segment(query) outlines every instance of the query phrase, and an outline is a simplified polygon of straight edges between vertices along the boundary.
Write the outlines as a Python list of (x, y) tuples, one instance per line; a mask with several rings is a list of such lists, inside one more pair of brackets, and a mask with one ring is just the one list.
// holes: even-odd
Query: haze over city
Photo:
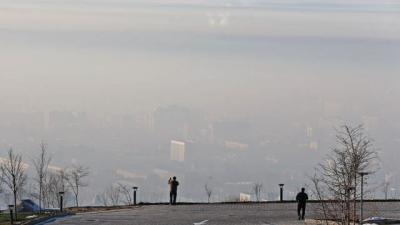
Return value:
[[(5, 157), (10, 146), (23, 157), (23, 162), (29, 164), (43, 139), (53, 154), (51, 166), (60, 168), (76, 164), (88, 166), (90, 171), (89, 184), (82, 199), (83, 204), (95, 204), (95, 198), (114, 182), (138, 187), (143, 201), (168, 201), (167, 179), (176, 175), (181, 183), (180, 201), (206, 201), (203, 186), (207, 183), (215, 189), (213, 201), (222, 201), (230, 196), (252, 192), (252, 184), (258, 180), (265, 184), (264, 199), (274, 200), (278, 197), (279, 183), (285, 183), (285, 197), (292, 200), (300, 187), (308, 184), (304, 174), (312, 174), (315, 167), (335, 145), (335, 129), (343, 125), (364, 125), (366, 135), (374, 139), (374, 148), (378, 149), (382, 168), (371, 180), (371, 184), (379, 185), (384, 179), (391, 179), (391, 195), (399, 195), (398, 156), (400, 140), (400, 1), (322, 0), (318, 1), (298, 0), (269, 1), (265, 0), (215, 0), (211, 1), (151, 0), (71, 0), (1, 0), (0, 7), (0, 157)], [(381, 197), (383, 192), (377, 191), (374, 197)], [(30, 165), (28, 173), (34, 173)]]

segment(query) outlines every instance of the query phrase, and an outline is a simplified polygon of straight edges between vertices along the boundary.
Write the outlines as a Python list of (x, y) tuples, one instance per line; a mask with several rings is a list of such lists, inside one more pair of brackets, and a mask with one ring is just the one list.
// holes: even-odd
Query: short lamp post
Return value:
[(283, 199), (283, 188), (284, 184), (279, 184), (280, 188), (280, 200), (282, 203)]
[(358, 173), (361, 177), (361, 191), (360, 206), (360, 217), (359, 224), (362, 225), (363, 223), (363, 179), (364, 175), (368, 175), (370, 173), (364, 172), (360, 172)]
[(355, 190), (355, 188), (353, 187), (348, 187), (346, 190), (348, 199), (347, 206), (347, 225), (350, 225), (350, 192), (351, 190)]
[(134, 205), (136, 205), (136, 201), (137, 191), (138, 187), (133, 187), (134, 193), (133, 192), (133, 197)]
[(14, 205), (8, 205), (10, 212), (10, 224), (13, 225), (13, 209)]
[(59, 192), (60, 198), (60, 212), (63, 212), (63, 196), (65, 192), (61, 191)]

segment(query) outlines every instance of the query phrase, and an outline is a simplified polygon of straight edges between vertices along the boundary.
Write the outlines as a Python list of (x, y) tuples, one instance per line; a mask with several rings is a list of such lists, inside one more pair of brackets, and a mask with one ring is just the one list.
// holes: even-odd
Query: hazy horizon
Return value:
[[(293, 192), (304, 180), (304, 173), (313, 169), (333, 146), (335, 127), (346, 124), (354, 126), (364, 123), (366, 133), (375, 139), (383, 162), (382, 169), (373, 182), (380, 182), (386, 174), (397, 184), (396, 175), (399, 168), (396, 160), (400, 135), (400, 1), (326, 0), (272, 0), (186, 0), (1, 0), (0, 5), (0, 136), (1, 158), (11, 145), (28, 161), (41, 139), (48, 143), (55, 155), (52, 165), (60, 167), (78, 163), (90, 166), (92, 170), (90, 181), (95, 187), (90, 194), (96, 194), (113, 182), (125, 181), (131, 185), (149, 186), (163, 191), (166, 175), (178, 174), (185, 185), (182, 192), (188, 196), (199, 193), (203, 186), (194, 182), (208, 182), (219, 187), (218, 193), (222, 196), (249, 189), (250, 185), (242, 186), (236, 184), (253, 182), (260, 178), (274, 192), (278, 182), (288, 182), (284, 190)], [(173, 158), (171, 140), (189, 140), (195, 148), (182, 162)]]

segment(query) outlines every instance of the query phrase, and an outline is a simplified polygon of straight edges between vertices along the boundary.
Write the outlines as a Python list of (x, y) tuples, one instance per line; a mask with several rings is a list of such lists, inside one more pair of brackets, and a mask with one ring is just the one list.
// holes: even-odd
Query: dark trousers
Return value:
[[(306, 206), (305, 202), (304, 204), (300, 203), (299, 205), (298, 203), (297, 213), (298, 211), (298, 216), (304, 218), (305, 214)], [(300, 216), (300, 211), (302, 211), (302, 213)]]
[(170, 191), (170, 202), (171, 204), (175, 204), (176, 202), (177, 195), (177, 191)]

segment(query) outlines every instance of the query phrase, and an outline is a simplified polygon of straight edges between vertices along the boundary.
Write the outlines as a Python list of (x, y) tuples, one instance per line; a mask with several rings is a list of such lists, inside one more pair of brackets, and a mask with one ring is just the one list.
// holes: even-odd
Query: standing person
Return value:
[[(302, 191), (297, 194), (296, 199), (298, 203), (298, 209), (297, 209), (299, 220), (302, 219), (304, 220), (306, 205), (306, 201), (308, 200), (308, 196), (305, 192), (305, 188), (303, 188), (300, 190)], [(300, 216), (300, 212), (302, 209), (302, 213)]]
[(173, 205), (171, 204), (176, 204), (177, 192), (177, 190), (179, 183), (176, 179), (175, 175), (173, 178), (173, 180), (169, 179), (168, 183), (170, 186), (170, 204)]

